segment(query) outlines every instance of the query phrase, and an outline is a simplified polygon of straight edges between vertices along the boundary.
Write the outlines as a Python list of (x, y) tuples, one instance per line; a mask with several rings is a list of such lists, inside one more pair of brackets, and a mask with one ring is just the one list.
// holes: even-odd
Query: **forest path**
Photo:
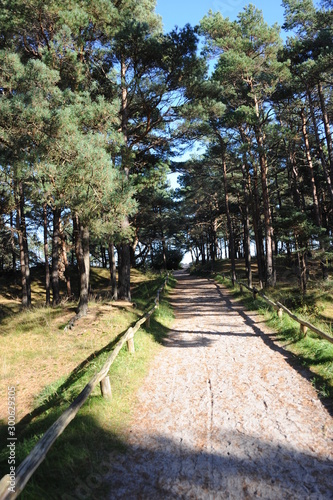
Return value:
[(138, 401), (128, 438), (129, 444), (128, 453), (115, 455), (108, 475), (109, 499), (250, 499), (254, 498), (275, 499), (333, 499), (333, 420), (318, 398), (314, 389), (303, 373), (294, 366), (290, 355), (274, 341), (274, 335), (255, 313), (248, 313), (231, 299), (227, 289), (216, 286), (212, 281), (180, 272), (176, 275), (178, 283), (171, 296), (176, 316), (174, 327), (165, 343), (165, 347), (154, 361), (150, 372), (138, 394)]

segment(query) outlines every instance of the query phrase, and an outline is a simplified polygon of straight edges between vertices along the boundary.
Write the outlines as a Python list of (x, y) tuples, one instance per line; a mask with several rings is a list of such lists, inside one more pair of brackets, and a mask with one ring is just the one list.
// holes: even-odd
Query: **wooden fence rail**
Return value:
[(161, 288), (157, 291), (157, 295), (155, 299), (155, 304), (134, 326), (129, 328), (119, 340), (111, 353), (106, 360), (102, 368), (88, 383), (81, 392), (71, 404), (53, 424), (46, 432), (30, 453), (17, 468), (15, 476), (15, 491), (13, 492), (8, 489), (10, 478), (9, 474), (5, 475), (0, 482), (0, 500), (13, 500), (20, 494), (33, 474), (44, 460), (48, 451), (56, 440), (74, 418), (97, 384), (101, 382), (101, 387), (102, 395), (108, 397), (111, 391), (104, 388), (109, 386), (108, 379), (108, 373), (111, 366), (126, 341), (130, 352), (134, 352), (133, 337), (143, 323), (148, 322), (153, 313), (159, 306), (159, 298), (168, 281), (168, 275)]
[(256, 289), (255, 287), (251, 288), (247, 284), (236, 281), (236, 282), (240, 287), (241, 292), (243, 286), (250, 291), (253, 295), (254, 299), (256, 299), (258, 294), (259, 294), (261, 298), (267, 302), (271, 307), (277, 311), (279, 317), (282, 317), (282, 313), (283, 311), (291, 317), (292, 319), (300, 324), (300, 329), (302, 334), (306, 335), (308, 329), (312, 331), (324, 339), (333, 344), (333, 338), (307, 321), (299, 318), (287, 308), (279, 302), (275, 303), (260, 290)]

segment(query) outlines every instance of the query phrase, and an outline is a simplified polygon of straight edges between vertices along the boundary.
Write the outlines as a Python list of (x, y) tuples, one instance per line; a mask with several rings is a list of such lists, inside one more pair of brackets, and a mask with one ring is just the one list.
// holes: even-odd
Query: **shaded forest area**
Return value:
[[(38, 266), (44, 276), (46, 305), (58, 305), (63, 297), (79, 299), (77, 314), (82, 317), (88, 310), (90, 263), (110, 268), (110, 297), (131, 301), (131, 267), (175, 268), (186, 251), (191, 253), (193, 261), (212, 262), (223, 257), (230, 257), (232, 280), (236, 280), (236, 259), (244, 259), (248, 284), (252, 286), (252, 259), (255, 255), (256, 279), (261, 287), (275, 287), (277, 258), (283, 256), (287, 267), (295, 270), (301, 292), (306, 295), (309, 276), (309, 260), (317, 265), (316, 278), (329, 281), (332, 255), (333, 190), (332, 97), (333, 29), (332, 0), (326, 0), (316, 7), (312, 1), (284, 0), (286, 42), (282, 42), (279, 25), (267, 26), (262, 15), (253, 5), (245, 7), (234, 22), (211, 10), (196, 27), (186, 26), (163, 35), (161, 18), (155, 14), (155, 0), (61, 1), (3, 0), (0, 11), (0, 269), (4, 294), (10, 273), (19, 276), (23, 307), (31, 307), (31, 269)], [(173, 192), (168, 184), (168, 173), (178, 171), (180, 188)], [(186, 148), (204, 151), (181, 162), (175, 160)]]

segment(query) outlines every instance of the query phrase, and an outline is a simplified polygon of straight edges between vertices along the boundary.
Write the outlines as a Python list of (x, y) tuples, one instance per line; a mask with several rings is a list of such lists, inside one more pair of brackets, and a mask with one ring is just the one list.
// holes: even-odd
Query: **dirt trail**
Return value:
[(218, 288), (212, 281), (191, 277), (185, 273), (178, 273), (178, 288), (171, 294), (176, 316), (173, 330), (162, 351), (155, 360), (150, 372), (140, 392), (134, 420), (129, 433), (129, 448), (127, 454), (114, 456), (108, 476), (109, 499), (250, 499), (254, 498), (275, 499), (333, 499), (333, 420), (320, 402), (310, 382), (292, 364), (292, 358), (275, 343), (261, 319), (254, 313), (246, 313), (241, 306), (232, 303), (227, 290)]

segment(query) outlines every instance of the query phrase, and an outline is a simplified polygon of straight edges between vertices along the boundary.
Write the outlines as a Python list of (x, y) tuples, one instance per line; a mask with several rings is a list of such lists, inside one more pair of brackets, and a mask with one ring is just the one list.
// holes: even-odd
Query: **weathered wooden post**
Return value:
[(112, 392), (111, 387), (110, 378), (111, 377), (107, 376), (105, 378), (100, 381), (100, 387), (103, 398), (106, 398), (111, 399), (112, 397)]
[(283, 315), (283, 311), (281, 307), (279, 307), (277, 311), (278, 317), (280, 319), (282, 319)]
[(134, 338), (134, 336), (131, 336), (133, 337), (128, 338), (127, 342), (127, 346), (128, 350), (131, 354), (135, 353)]
[(150, 328), (150, 316), (149, 316), (146, 321), (145, 324), (146, 324), (146, 328)]
[(300, 331), (303, 337), (305, 337), (307, 333), (308, 327), (302, 324), (300, 324)]
[(240, 293), (243, 294), (243, 285), (242, 284), (238, 285), (240, 286)]
[(258, 291), (256, 288), (253, 288), (253, 299), (256, 300), (257, 299)]

